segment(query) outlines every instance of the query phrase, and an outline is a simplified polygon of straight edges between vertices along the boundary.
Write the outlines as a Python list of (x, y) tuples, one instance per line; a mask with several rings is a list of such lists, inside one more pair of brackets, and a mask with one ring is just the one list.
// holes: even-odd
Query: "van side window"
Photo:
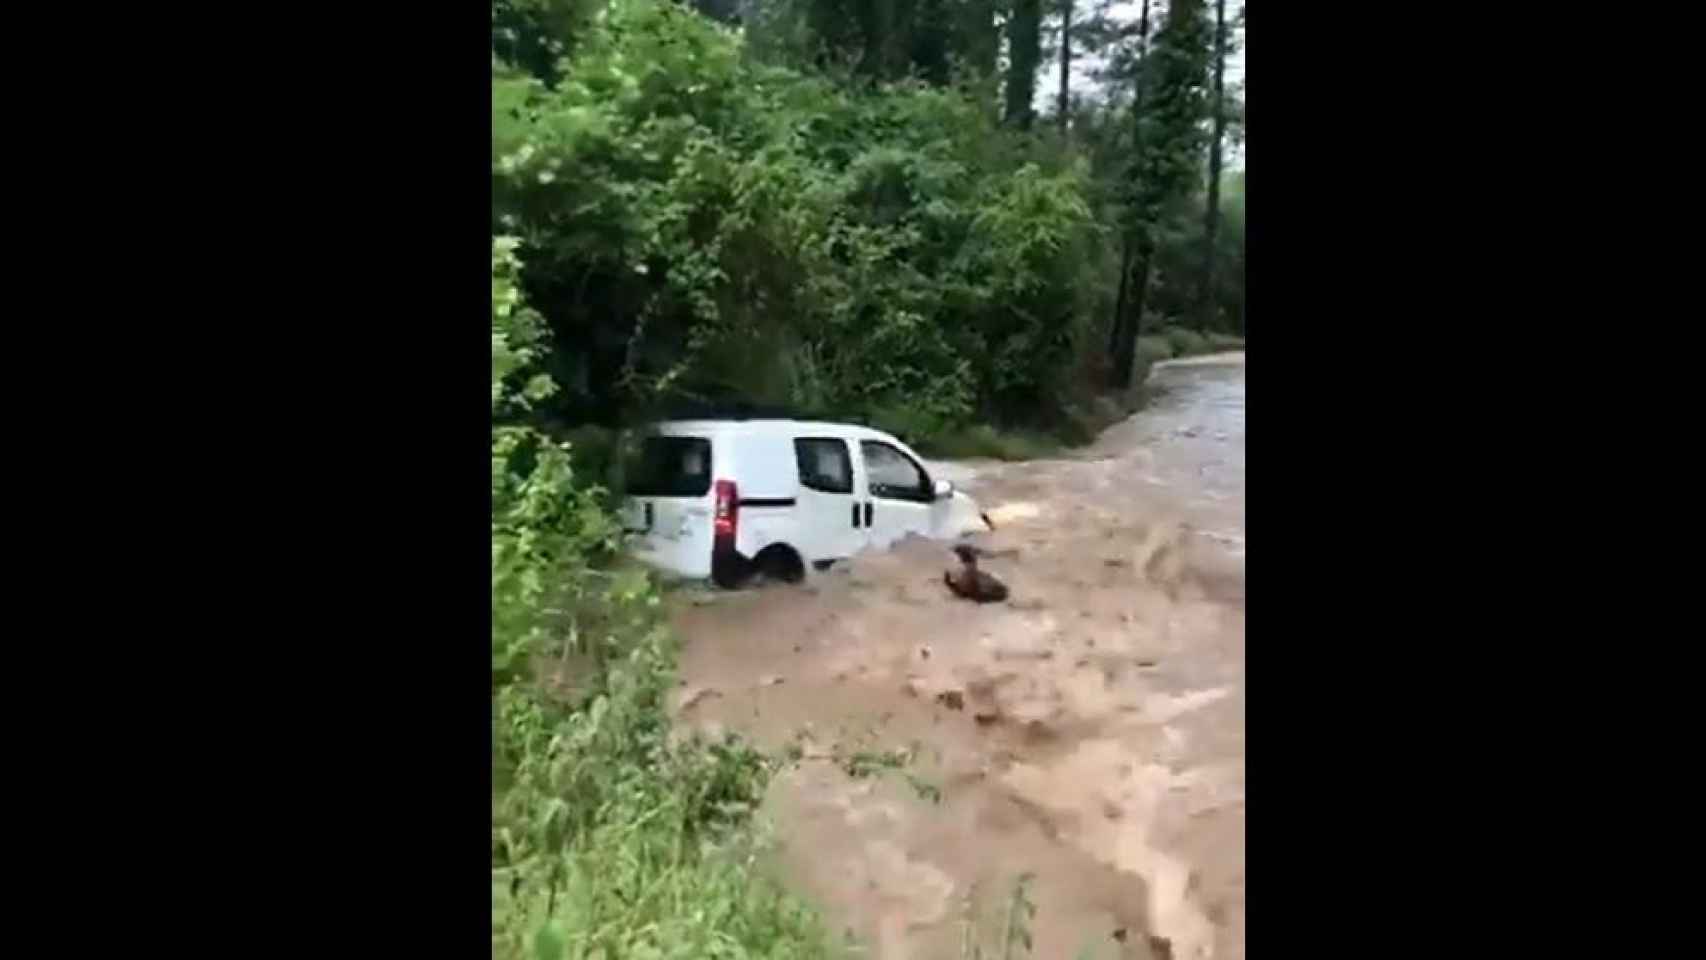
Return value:
[(697, 437), (653, 436), (644, 439), (637, 459), (628, 466), (627, 494), (635, 496), (680, 497), (701, 497), (711, 488), (711, 445), (709, 440)]
[(876, 441), (862, 441), (861, 446), (870, 490), (873, 496), (892, 499), (931, 501), (932, 497), (931, 485), (923, 469), (899, 450), (887, 444)]
[(800, 483), (809, 489), (827, 493), (851, 494), (853, 489), (850, 451), (845, 441), (836, 439), (796, 438), (794, 444)]

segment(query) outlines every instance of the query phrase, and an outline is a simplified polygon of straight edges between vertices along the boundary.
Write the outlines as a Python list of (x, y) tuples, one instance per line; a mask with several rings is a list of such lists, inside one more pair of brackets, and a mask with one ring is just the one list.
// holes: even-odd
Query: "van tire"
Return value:
[(805, 576), (805, 568), (803, 560), (795, 550), (784, 544), (774, 544), (761, 551), (753, 561), (753, 568), (766, 579), (795, 584), (801, 582)]
[(749, 562), (736, 551), (717, 551), (713, 556), (711, 580), (719, 588), (731, 590), (738, 589), (747, 583), (754, 572), (754, 564)]

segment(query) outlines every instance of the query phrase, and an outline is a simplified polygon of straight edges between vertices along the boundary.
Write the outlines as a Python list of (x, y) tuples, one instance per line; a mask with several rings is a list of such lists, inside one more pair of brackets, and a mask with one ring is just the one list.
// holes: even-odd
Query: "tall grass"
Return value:
[(1010, 960), (1030, 956), (1033, 948), (1032, 926), (1037, 908), (1029, 893), (1035, 875), (1025, 873), (1017, 877), (1001, 907), (998, 927), (992, 931), (988, 929), (991, 917), (980, 908), (975, 887), (966, 895), (961, 921), (961, 943), (958, 960)]
[(737, 740), (671, 742), (664, 698), (673, 685), (676, 645), (656, 614), (651, 584), (630, 579), (624, 587), (583, 603), (573, 623), (603, 623), (602, 636), (574, 631), (578, 649), (534, 658), (530, 668), (495, 692), (493, 842), (493, 957), (596, 958), (827, 957), (833, 954), (815, 913), (756, 869), (760, 845), (753, 818), (775, 762)]

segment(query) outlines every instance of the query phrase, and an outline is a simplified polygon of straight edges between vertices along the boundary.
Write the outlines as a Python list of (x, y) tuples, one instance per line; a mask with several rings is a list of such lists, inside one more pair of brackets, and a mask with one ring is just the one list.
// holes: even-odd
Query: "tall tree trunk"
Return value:
[(1241, 338), (1246, 336), (1247, 294), (1247, 185), (1242, 196), (1246, 198), (1246, 211), (1240, 232), (1240, 247), (1238, 267), (1243, 275), (1240, 280), (1239, 289), (1240, 293), (1239, 300), (1238, 334)]
[[(1150, 260), (1146, 249), (1148, 226), (1143, 222), (1144, 212), (1129, 209), (1126, 236), (1126, 256), (1121, 281), (1125, 294), (1119, 298), (1111, 341), (1113, 381), (1115, 387), (1122, 390), (1131, 387), (1136, 340), (1141, 322), (1141, 312), (1146, 299)], [(1135, 172), (1143, 149), (1142, 119), (1147, 63), (1147, 44), (1149, 24), (1150, 0), (1143, 0), (1139, 29), (1139, 56), (1135, 73), (1132, 113), (1133, 135), (1131, 166)], [(1129, 185), (1132, 205), (1138, 202), (1138, 191)]]
[(1141, 324), (1146, 302), (1151, 270), (1153, 250), (1145, 229), (1140, 234), (1134, 259), (1127, 306), (1129, 317), (1122, 329), (1123, 334), (1119, 343), (1115, 373), (1116, 384), (1121, 389), (1128, 389), (1132, 382), (1136, 343), (1141, 333)]
[(1013, 11), (1009, 24), (1009, 65), (1007, 78), (1005, 119), (1008, 124), (1028, 130), (1034, 117), (1033, 100), (1040, 55), (1041, 0), (1015, 0)]
[(863, 0), (854, 6), (862, 40), (862, 55), (857, 67), (859, 73), (878, 80), (887, 78), (888, 54), (893, 32), (895, 8), (894, 0)]
[(1000, 42), (996, 21), (994, 0), (968, 0), (964, 7), (965, 22), (962, 36), (967, 59), (973, 71), (987, 78), (994, 78), (997, 70)]
[(1216, 311), (1213, 282), (1217, 255), (1216, 237), (1220, 215), (1219, 204), (1223, 138), (1225, 129), (1224, 91), (1225, 42), (1224, 0), (1216, 0), (1215, 67), (1213, 98), (1213, 135), (1210, 150), (1204, 229), (1204, 259), (1198, 294), (1198, 331), (1206, 331)]
[(1068, 133), (1070, 100), (1069, 95), (1069, 85), (1071, 54), (1071, 31), (1074, 0), (1061, 0), (1060, 67), (1059, 92), (1057, 112), (1058, 123), (1063, 139)]
[(918, 6), (911, 44), (911, 58), (927, 82), (935, 86), (943, 86), (949, 81), (948, 44), (952, 26), (947, 19), (946, 0), (921, 0)]
[(1128, 284), (1132, 263), (1132, 247), (1130, 230), (1124, 232), (1121, 254), (1119, 283), (1114, 313), (1109, 328), (1108, 353), (1110, 360), (1116, 355), (1122, 332), (1122, 320), (1125, 315), (1125, 306), (1128, 293)]

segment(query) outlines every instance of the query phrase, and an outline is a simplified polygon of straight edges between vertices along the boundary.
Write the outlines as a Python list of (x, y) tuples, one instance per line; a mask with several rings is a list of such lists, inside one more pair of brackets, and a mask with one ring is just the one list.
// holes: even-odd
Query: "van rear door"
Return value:
[(642, 438), (637, 458), (629, 464), (626, 500), (622, 518), (625, 528), (635, 536), (631, 549), (641, 560), (686, 577), (706, 577), (710, 572), (713, 535), (712, 514), (714, 497), (712, 480), (713, 450), (711, 437), (692, 435), (653, 435)]

